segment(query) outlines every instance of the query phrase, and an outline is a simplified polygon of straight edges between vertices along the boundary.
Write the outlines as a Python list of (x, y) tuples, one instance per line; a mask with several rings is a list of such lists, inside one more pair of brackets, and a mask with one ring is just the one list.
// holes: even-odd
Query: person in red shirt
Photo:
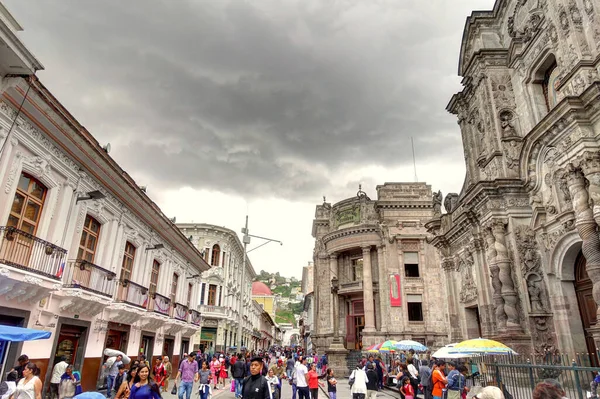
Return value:
[(404, 395), (404, 399), (415, 399), (415, 392), (413, 387), (411, 384), (410, 378), (406, 377), (404, 377), (402, 381), (402, 386), (400, 389), (401, 393)]
[(310, 399), (318, 399), (319, 385), (323, 386), (324, 384), (319, 381), (319, 376), (316, 370), (316, 363), (312, 363), (309, 371), (307, 375), (308, 377), (308, 385), (310, 393)]
[(433, 389), (432, 394), (435, 399), (442, 399), (443, 394), (443, 390), (446, 386), (447, 380), (443, 372), (446, 364), (444, 360), (438, 360), (435, 364), (432, 373), (432, 377)]

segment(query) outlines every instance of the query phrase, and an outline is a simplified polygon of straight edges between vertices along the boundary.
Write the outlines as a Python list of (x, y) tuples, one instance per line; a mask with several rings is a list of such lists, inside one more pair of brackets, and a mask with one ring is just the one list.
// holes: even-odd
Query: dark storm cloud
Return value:
[(302, 0), (210, 1), (158, 0), (100, 1), (63, 0), (57, 2), (4, 0), (26, 29), (25, 41), (47, 68), (39, 77), (100, 140), (112, 142), (113, 156), (133, 175), (152, 180), (162, 188), (189, 186), (255, 196), (266, 192), (287, 198), (320, 195), (332, 177), (354, 164), (393, 166), (411, 164), (410, 137), (414, 135), (418, 156), (462, 162), (460, 136), (453, 117), (443, 111), (449, 97), (457, 88), (455, 74), (462, 25), (470, 6), (468, 0), (456, 1), (320, 1)]

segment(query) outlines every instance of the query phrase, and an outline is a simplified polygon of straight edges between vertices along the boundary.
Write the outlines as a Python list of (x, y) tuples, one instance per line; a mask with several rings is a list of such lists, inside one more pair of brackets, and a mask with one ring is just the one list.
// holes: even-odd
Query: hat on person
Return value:
[(479, 391), (473, 398), (476, 399), (505, 399), (505, 398), (502, 392), (498, 387), (492, 386), (487, 386)]

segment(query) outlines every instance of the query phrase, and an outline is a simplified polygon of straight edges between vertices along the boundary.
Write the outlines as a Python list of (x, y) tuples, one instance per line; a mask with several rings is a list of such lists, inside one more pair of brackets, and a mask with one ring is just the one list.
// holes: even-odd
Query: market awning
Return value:
[(50, 338), (51, 334), (50, 332), (46, 331), (17, 327), (5, 325), (0, 325), (0, 341), (5, 341), (18, 342), (34, 340), (46, 339)]

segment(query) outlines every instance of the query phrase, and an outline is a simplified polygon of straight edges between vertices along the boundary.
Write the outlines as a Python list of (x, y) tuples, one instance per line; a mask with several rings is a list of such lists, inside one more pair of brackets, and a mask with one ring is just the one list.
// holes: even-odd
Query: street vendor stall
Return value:
[[(7, 368), (6, 362), (11, 343), (16, 342), (22, 342), (26, 341), (46, 339), (50, 338), (51, 334), (50, 332), (46, 331), (31, 329), (0, 324), (0, 360), (1, 364), (0, 371), (0, 376), (4, 376)], [(11, 368), (11, 365), (7, 366)]]

